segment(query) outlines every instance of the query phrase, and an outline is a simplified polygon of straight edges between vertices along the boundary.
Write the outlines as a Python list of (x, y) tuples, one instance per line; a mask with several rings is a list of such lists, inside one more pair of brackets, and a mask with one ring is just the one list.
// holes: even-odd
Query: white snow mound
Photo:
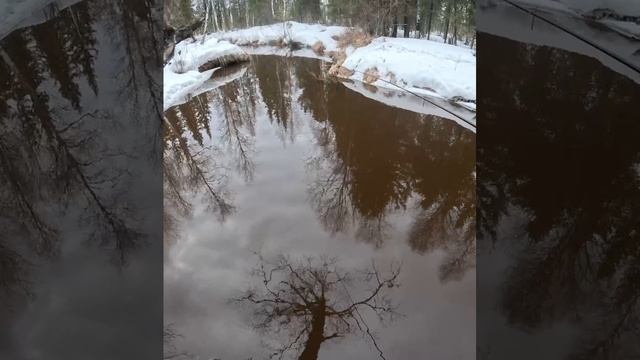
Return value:
[(375, 68), (383, 81), (377, 80), (374, 85), (384, 87), (396, 87), (384, 81), (392, 82), (410, 91), (432, 96), (439, 96), (449, 99), (456, 97), (461, 97), (467, 100), (476, 100), (476, 59), (472, 50), (465, 48), (422, 39), (389, 38), (383, 37), (375, 39), (369, 45), (357, 49), (347, 57), (342, 66), (356, 72), (351, 78), (362, 81), (364, 73), (368, 70)]
[(190, 95), (194, 95), (197, 91), (206, 81), (210, 79), (213, 73), (216, 69), (209, 70), (201, 73), (197, 69), (202, 65), (213, 59), (231, 55), (245, 54), (243, 50), (239, 47), (226, 41), (221, 41), (211, 36), (207, 36), (203, 44), (202, 37), (196, 38), (195, 42), (191, 39), (184, 40), (176, 45), (174, 52), (174, 56), (171, 60), (164, 68), (163, 90), (164, 110), (189, 100)]
[(291, 42), (295, 42), (311, 48), (317, 41), (321, 41), (324, 45), (327, 51), (337, 50), (337, 42), (332, 38), (340, 35), (349, 28), (338, 26), (326, 26), (318, 24), (307, 24), (290, 21), (287, 22), (255, 27), (233, 31), (214, 33), (213, 36), (233, 43), (238, 45), (245, 46), (251, 45), (258, 46), (270, 45), (282, 41), (285, 45)]

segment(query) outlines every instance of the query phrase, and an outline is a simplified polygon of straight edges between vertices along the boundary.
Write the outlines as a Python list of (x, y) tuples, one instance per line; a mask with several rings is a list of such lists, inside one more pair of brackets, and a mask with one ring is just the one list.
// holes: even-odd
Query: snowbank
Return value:
[(377, 86), (394, 88), (394, 84), (413, 92), (431, 96), (439, 96), (447, 99), (462, 98), (468, 100), (476, 100), (476, 59), (471, 49), (420, 39), (391, 38), (381, 37), (373, 40), (369, 45), (357, 49), (349, 55), (341, 66), (355, 72), (350, 78), (365, 82), (367, 73), (374, 73), (378, 79), (370, 83)]
[(211, 62), (216, 62), (220, 65), (213, 67), (217, 67), (225, 63), (234, 60), (243, 61), (248, 59), (248, 55), (239, 47), (226, 41), (221, 41), (211, 36), (207, 36), (203, 43), (201, 35), (194, 42), (192, 38), (184, 40), (176, 45), (174, 51), (174, 55), (168, 64), (174, 73), (185, 73), (190, 71), (197, 70), (204, 65)]
[[(236, 45), (207, 36), (202, 43), (202, 37), (196, 39), (195, 43), (192, 38), (185, 40), (175, 45), (174, 56), (164, 67), (164, 110), (187, 101), (190, 97), (201, 93), (203, 87), (220, 65), (228, 62), (248, 59), (248, 55)], [(203, 65), (211, 65), (212, 69), (201, 72)]]
[[(416, 93), (448, 99), (475, 101), (476, 97), (475, 88), (475, 60), (474, 51), (469, 48), (445, 44), (437, 41), (422, 39), (389, 38), (383, 37), (375, 39), (368, 45), (358, 48), (351, 47), (341, 48), (337, 39), (351, 29), (346, 27), (288, 22), (233, 31), (210, 34), (215, 37), (246, 48), (247, 52), (259, 54), (289, 55), (320, 58), (329, 61), (328, 54), (343, 52), (346, 57), (340, 65), (349, 71), (336, 73), (343, 77), (372, 84), (379, 87), (395, 89), (399, 86)], [(318, 52), (310, 51), (321, 42), (323, 51)], [(292, 44), (304, 47), (299, 50), (289, 51)], [(367, 77), (364, 73), (375, 74), (375, 78)]]
[(306, 24), (290, 21), (284, 23), (278, 23), (270, 25), (260, 26), (234, 31), (214, 33), (213, 36), (223, 40), (226, 40), (237, 45), (246, 46), (285, 45), (296, 43), (308, 47), (313, 47), (318, 41), (322, 42), (327, 52), (338, 50), (338, 46), (337, 41), (333, 38), (340, 36), (343, 32), (349, 28), (338, 26), (326, 26), (318, 24)]
[(163, 105), (165, 111), (171, 107), (187, 101), (194, 93), (197, 88), (201, 86), (204, 82), (210, 78), (214, 71), (215, 70), (211, 70), (201, 73), (196, 70), (189, 71), (181, 74), (178, 74), (172, 71), (167, 64), (164, 69), (163, 90), (164, 96)]

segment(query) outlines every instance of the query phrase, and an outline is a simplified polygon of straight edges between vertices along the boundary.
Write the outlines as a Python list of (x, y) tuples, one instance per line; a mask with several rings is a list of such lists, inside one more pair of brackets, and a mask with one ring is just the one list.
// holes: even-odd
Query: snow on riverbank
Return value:
[[(195, 42), (191, 39), (187, 39), (175, 45), (174, 56), (164, 67), (164, 110), (187, 101), (190, 97), (207, 90), (202, 90), (203, 84), (208, 81), (216, 70), (225, 63), (248, 59), (248, 55), (239, 47), (226, 41), (221, 41), (208, 35), (202, 43), (202, 37), (198, 37)], [(210, 67), (207, 71), (199, 72), (207, 65)]]
[[(310, 48), (294, 51), (294, 55), (308, 56), (327, 60), (329, 55), (334, 58), (341, 58), (336, 53), (343, 53), (341, 66), (348, 71), (338, 71), (337, 75), (355, 80), (366, 82), (380, 87), (398, 89), (398, 86), (416, 93), (448, 99), (460, 99), (475, 101), (475, 52), (469, 48), (450, 45), (431, 40), (380, 37), (375, 39), (368, 44), (357, 48), (340, 42), (340, 37), (353, 29), (337, 26), (312, 25), (293, 22), (287, 22), (227, 32), (215, 33), (211, 36), (248, 48), (248, 52), (281, 55), (283, 46)], [(249, 49), (260, 49), (256, 52)]]
[(279, 23), (271, 25), (257, 26), (245, 29), (211, 34), (219, 39), (226, 40), (239, 46), (262, 46), (267, 45), (276, 46), (287, 45), (291, 43), (296, 43), (311, 48), (319, 41), (323, 44), (326, 52), (338, 50), (338, 43), (335, 39), (344, 33), (347, 28), (340, 26), (326, 26), (318, 24), (304, 24), (293, 21), (288, 21), (285, 23)]
[[(257, 54), (291, 55), (317, 58), (327, 61), (338, 61), (336, 75), (384, 88), (398, 90), (399, 87), (422, 95), (454, 101), (475, 101), (476, 91), (475, 57), (472, 49), (421, 39), (414, 39), (379, 37), (371, 41), (354, 35), (353, 29), (336, 26), (312, 25), (293, 22), (287, 22), (207, 35), (203, 44), (198, 36), (196, 43), (190, 38), (176, 45), (174, 58), (165, 66), (165, 109), (188, 100), (190, 94), (195, 94), (204, 82), (211, 76), (211, 72), (200, 72), (211, 68), (201, 66), (210, 63), (211, 59)], [(473, 110), (473, 104), (466, 103)]]
[[(461, 98), (469, 100), (476, 100), (476, 68), (475, 57), (470, 49), (421, 39), (389, 38), (375, 38), (369, 45), (357, 49), (348, 55), (342, 66), (355, 72), (350, 78), (357, 80), (371, 83), (380, 87), (395, 87), (395, 84), (412, 92), (449, 99)], [(367, 74), (377, 73), (378, 80), (371, 82), (367, 80)]]

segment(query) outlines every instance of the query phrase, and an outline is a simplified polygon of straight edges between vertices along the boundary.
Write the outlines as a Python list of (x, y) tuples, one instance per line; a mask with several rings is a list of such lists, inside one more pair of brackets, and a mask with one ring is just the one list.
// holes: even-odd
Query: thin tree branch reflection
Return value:
[[(272, 348), (271, 358), (283, 359), (289, 352), (296, 353), (299, 360), (317, 360), (321, 345), (328, 340), (343, 338), (356, 332), (362, 332), (380, 352), (380, 358), (385, 359), (376, 337), (366, 322), (362, 313), (368, 311), (377, 316), (381, 322), (393, 320), (398, 314), (395, 306), (386, 292), (398, 286), (399, 266), (392, 266), (387, 274), (381, 272), (373, 262), (371, 267), (355, 275), (338, 267), (338, 260), (334, 258), (316, 258), (308, 257), (301, 261), (296, 261), (282, 255), (274, 261), (266, 261), (260, 255), (260, 263), (253, 273), (263, 284), (262, 289), (250, 289), (242, 296), (232, 301), (248, 304), (253, 308), (256, 330), (269, 334), (276, 334), (288, 337), (287, 343)], [(354, 297), (351, 293), (356, 286), (369, 286), (368, 290), (358, 297)]]

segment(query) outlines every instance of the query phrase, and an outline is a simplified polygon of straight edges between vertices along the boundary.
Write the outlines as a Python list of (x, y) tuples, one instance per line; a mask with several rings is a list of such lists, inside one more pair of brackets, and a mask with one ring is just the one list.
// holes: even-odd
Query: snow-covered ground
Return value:
[(214, 59), (221, 59), (228, 56), (237, 56), (245, 53), (238, 46), (225, 41), (221, 41), (211, 36), (205, 37), (203, 42), (203, 37), (199, 36), (194, 43), (193, 39), (184, 40), (176, 45), (174, 51), (174, 55), (168, 64), (174, 73), (183, 73), (188, 71), (197, 70), (201, 66)]
[(338, 50), (338, 42), (333, 38), (342, 35), (347, 28), (339, 26), (326, 26), (318, 24), (307, 24), (290, 21), (283, 23), (279, 23), (226, 32), (221, 32), (212, 34), (213, 36), (223, 40), (226, 40), (241, 46), (252, 46), (286, 44), (293, 42), (300, 44), (304, 46), (311, 47), (319, 41), (322, 42), (327, 52)]
[(437, 41), (422, 39), (380, 37), (373, 40), (370, 44), (356, 49), (350, 45), (341, 50), (337, 39), (350, 29), (346, 27), (287, 22), (233, 31), (214, 33), (213, 36), (250, 49), (254, 47), (258, 50), (247, 50), (251, 52), (265, 54), (280, 54), (289, 53), (274, 45), (285, 45), (293, 43), (308, 48), (317, 47), (320, 42), (324, 51), (319, 53), (303, 49), (294, 51), (293, 55), (320, 58), (326, 60), (331, 52), (345, 51), (346, 57), (341, 67), (350, 70), (348, 78), (360, 81), (365, 81), (365, 73), (375, 74), (372, 84), (381, 87), (397, 89), (398, 86), (419, 94), (448, 99), (461, 98), (472, 101), (476, 100), (475, 52), (467, 47), (449, 45)]
[(394, 84), (416, 93), (449, 99), (459, 97), (470, 100), (476, 100), (476, 59), (472, 51), (466, 48), (420, 39), (380, 37), (373, 40), (369, 45), (357, 49), (348, 55), (342, 66), (356, 72), (350, 77), (356, 80), (363, 81), (364, 74), (371, 69), (375, 69), (381, 78), (372, 84), (381, 87), (395, 87)]
[(82, 0), (2, 0), (0, 3), (0, 40), (16, 29), (37, 24), (44, 22), (52, 15), (50, 11), (55, 10), (59, 11)]
[[(424, 96), (458, 101), (469, 109), (475, 111), (476, 85), (475, 60), (474, 51), (467, 47), (455, 46), (429, 40), (381, 37), (374, 39), (367, 45), (357, 48), (339, 43), (340, 36), (352, 29), (345, 27), (288, 22), (233, 31), (208, 34), (203, 44), (198, 36), (196, 43), (190, 38), (176, 45), (174, 58), (165, 66), (165, 87), (164, 97), (165, 109), (188, 100), (189, 96), (197, 94), (201, 84), (211, 76), (210, 72), (198, 73), (198, 67), (213, 58), (240, 53), (311, 57), (331, 61), (330, 54), (343, 52), (346, 57), (341, 66), (349, 71), (339, 73), (344, 77), (380, 87), (396, 90), (402, 88)], [(287, 45), (297, 44), (294, 51)]]
[[(244, 51), (239, 47), (226, 41), (219, 40), (211, 36), (206, 36), (203, 43), (200, 35), (194, 43), (193, 39), (187, 39), (177, 44), (174, 51), (174, 56), (164, 67), (163, 91), (164, 95), (164, 110), (176, 105), (186, 102), (189, 98), (207, 90), (205, 84), (217, 69), (212, 69), (199, 73), (198, 68), (209, 61), (226, 57), (241, 56), (246, 55)], [(221, 81), (219, 85), (229, 82)]]

